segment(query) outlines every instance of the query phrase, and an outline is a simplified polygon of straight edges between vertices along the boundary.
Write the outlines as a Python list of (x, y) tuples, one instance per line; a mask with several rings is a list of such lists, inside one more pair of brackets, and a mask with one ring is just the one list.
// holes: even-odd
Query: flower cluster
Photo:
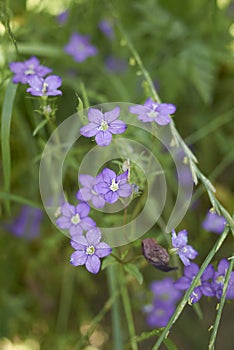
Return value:
[[(219, 263), (216, 272), (212, 264), (208, 265), (198, 282), (197, 285), (190, 296), (189, 301), (191, 304), (195, 303), (199, 301), (202, 295), (212, 297), (216, 297), (220, 299), (223, 289), (226, 274), (229, 264), (228, 259), (222, 259)], [(185, 266), (184, 271), (184, 275), (180, 278), (174, 283), (175, 287), (179, 290), (187, 290), (190, 286), (193, 280), (199, 271), (199, 267), (196, 263), (191, 263), (190, 266)], [(234, 299), (234, 273), (232, 271), (228, 286), (226, 298), (229, 299)]]
[(150, 289), (153, 294), (153, 299), (152, 304), (145, 307), (144, 310), (147, 314), (147, 322), (150, 327), (165, 327), (175, 310), (177, 302), (181, 296), (181, 291), (175, 288), (173, 278), (169, 277), (159, 281), (154, 281), (151, 285)]
[[(56, 223), (59, 228), (69, 230), (71, 238), (71, 245), (77, 251), (71, 255), (71, 263), (76, 266), (85, 264), (87, 270), (93, 273), (97, 273), (100, 268), (100, 258), (109, 255), (111, 252), (111, 248), (105, 243), (101, 242), (101, 233), (100, 229), (96, 227), (96, 222), (89, 216), (90, 208), (88, 201), (91, 201), (96, 208), (102, 208), (106, 203), (115, 203), (120, 197), (125, 198), (130, 196), (132, 192), (132, 187), (128, 182), (128, 171), (125, 172), (117, 176), (115, 172), (110, 169), (106, 168), (95, 177), (88, 174), (83, 174), (79, 175), (79, 180), (82, 186), (77, 193), (76, 197), (80, 202), (75, 206), (66, 202), (60, 207), (59, 217), (56, 221)], [(87, 231), (86, 237), (82, 234)]]
[(60, 95), (63, 93), (57, 89), (61, 86), (62, 82), (62, 78), (56, 75), (51, 75), (44, 78), (47, 74), (52, 73), (52, 70), (45, 66), (41, 65), (39, 59), (33, 56), (31, 58), (23, 62), (12, 62), (9, 64), (10, 70), (15, 74), (12, 80), (15, 83), (29, 84), (31, 86), (27, 90), (31, 95), (36, 96), (53, 96)]

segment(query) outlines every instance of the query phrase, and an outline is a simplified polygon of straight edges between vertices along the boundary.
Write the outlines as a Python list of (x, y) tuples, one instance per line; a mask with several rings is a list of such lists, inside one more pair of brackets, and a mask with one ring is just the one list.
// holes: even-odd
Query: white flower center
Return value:
[(217, 277), (216, 282), (219, 284), (223, 285), (224, 284), (224, 280), (225, 280), (223, 275), (221, 275)]
[(151, 110), (151, 111), (147, 113), (147, 116), (151, 118), (155, 118), (159, 115), (158, 114), (155, 110)]
[(34, 66), (32, 65), (31, 64), (25, 72), (26, 76), (27, 75), (35, 74)]
[(42, 92), (45, 93), (46, 93), (48, 89), (46, 88), (48, 88), (48, 84), (45, 82), (44, 81), (42, 88)]
[(79, 214), (77, 213), (76, 215), (72, 216), (71, 221), (72, 224), (76, 225), (81, 221), (80, 218)]
[(104, 120), (102, 120), (101, 125), (99, 129), (100, 130), (105, 131), (109, 128), (108, 123)]
[(88, 246), (86, 249), (86, 254), (91, 255), (93, 255), (95, 252), (95, 247), (93, 246)]
[(118, 182), (117, 184), (115, 181), (115, 179), (112, 179), (112, 183), (109, 188), (114, 192), (118, 190), (119, 188)]

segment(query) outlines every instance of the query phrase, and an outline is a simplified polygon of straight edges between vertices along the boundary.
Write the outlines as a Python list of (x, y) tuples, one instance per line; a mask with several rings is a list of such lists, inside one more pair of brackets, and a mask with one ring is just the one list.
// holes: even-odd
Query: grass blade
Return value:
[[(11, 165), (10, 142), (10, 132), (12, 113), (13, 105), (17, 89), (17, 85), (10, 80), (7, 87), (3, 104), (2, 114), (1, 121), (1, 136), (2, 158), (3, 169), (4, 183), (4, 188), (5, 192), (10, 192), (11, 172)], [(9, 213), (10, 207), (9, 201), (6, 201), (6, 208)]]

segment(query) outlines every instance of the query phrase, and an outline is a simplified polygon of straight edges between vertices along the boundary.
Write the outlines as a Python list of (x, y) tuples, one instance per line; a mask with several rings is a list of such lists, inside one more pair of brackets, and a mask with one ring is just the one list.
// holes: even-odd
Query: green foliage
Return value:
[[(1, 215), (0, 260), (0, 347), (4, 349), (2, 339), (6, 337), (13, 343), (34, 340), (37, 344), (31, 350), (69, 349), (88, 350), (90, 345), (96, 350), (115, 349), (159, 349), (162, 345), (170, 350), (183, 349), (193, 346), (194, 350), (206, 347), (229, 348), (233, 346), (229, 331), (233, 316), (233, 302), (227, 303), (224, 309), (226, 288), (233, 264), (232, 258), (226, 278), (224, 290), (216, 316), (214, 302), (208, 299), (193, 307), (187, 305), (189, 295), (208, 263), (213, 260), (216, 264), (221, 258), (233, 255), (233, 219), (231, 214), (234, 210), (233, 183), (233, 147), (234, 75), (233, 52), (234, 40), (229, 27), (233, 24), (233, 9), (229, 0), (225, 8), (219, 8), (219, 1), (197, 0), (144, 0), (116, 1), (79, 0), (31, 2), (24, 1), (0, 1), (0, 90), (1, 119), (0, 210)], [(149, 287), (151, 282), (166, 276), (148, 264), (141, 255), (140, 240), (123, 247), (115, 247), (112, 255), (102, 260), (101, 272), (96, 276), (89, 274), (84, 267), (70, 267), (69, 258), (72, 251), (68, 241), (48, 219), (45, 211), (39, 237), (29, 240), (14, 236), (9, 228), (24, 205), (42, 209), (38, 175), (39, 163), (45, 144), (56, 127), (75, 112), (84, 125), (88, 120), (83, 110), (91, 106), (112, 101), (142, 103), (150, 96), (157, 99), (177, 105), (177, 112), (173, 118), (177, 130), (172, 123), (173, 141), (183, 148), (197, 184), (195, 188), (191, 207), (178, 228), (187, 229), (199, 253), (200, 271), (185, 294), (166, 328), (149, 330), (142, 309), (150, 299)], [(9, 62), (22, 61), (36, 55), (42, 64), (52, 68), (53, 73), (62, 77), (62, 97), (48, 100), (52, 107), (52, 114), (44, 115), (42, 101), (26, 93), (26, 85), (12, 83)], [(126, 211), (111, 214), (90, 210), (100, 227), (117, 227), (129, 222), (143, 210), (147, 194), (143, 187), (147, 186), (143, 170), (131, 163), (131, 180), (140, 186), (140, 193)], [(171, 157), (161, 151), (157, 153), (168, 183), (167, 206), (146, 237), (156, 237), (159, 243), (166, 247), (170, 245), (169, 236), (164, 234), (166, 220), (177, 195), (177, 180)], [(64, 185), (67, 197), (74, 202), (77, 189), (77, 171), (83, 157), (94, 144), (91, 140), (88, 146), (82, 139), (68, 155), (64, 167)], [(78, 64), (63, 51), (73, 31), (89, 35), (93, 44), (98, 47), (98, 55)], [(227, 230), (219, 237), (202, 229), (200, 225), (211, 205), (228, 220)], [(150, 149), (159, 150), (159, 145), (152, 143), (146, 132), (129, 127), (126, 133), (128, 138), (139, 140)], [(114, 39), (110, 40), (99, 30), (98, 23), (107, 18), (114, 26)], [(123, 70), (112, 71), (106, 67), (106, 59), (111, 55), (123, 61)], [(56, 17), (59, 11), (69, 9), (69, 16), (65, 24), (58, 24)], [(112, 164), (119, 170), (124, 159), (116, 159)], [(138, 155), (143, 164), (147, 164), (148, 158), (143, 153)], [(171, 272), (170, 276), (179, 277), (181, 268), (176, 260), (180, 272)], [(210, 333), (203, 331), (214, 325)]]

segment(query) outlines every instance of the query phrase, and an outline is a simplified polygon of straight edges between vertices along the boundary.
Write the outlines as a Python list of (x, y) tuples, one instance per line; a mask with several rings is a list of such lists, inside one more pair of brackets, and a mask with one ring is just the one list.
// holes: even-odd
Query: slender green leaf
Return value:
[(48, 122), (48, 120), (47, 119), (43, 119), (37, 126), (34, 130), (33, 132), (33, 136), (34, 136), (38, 133), (40, 129), (44, 127)]
[(32, 201), (20, 196), (11, 194), (6, 192), (0, 192), (0, 199), (2, 199), (6, 201), (11, 201), (19, 203), (26, 205), (28, 205), (37, 208), (41, 208), (41, 206), (40, 204), (33, 201)]
[[(10, 142), (10, 132), (12, 113), (13, 105), (17, 89), (17, 85), (10, 80), (7, 87), (3, 104), (2, 114), (1, 121), (1, 136), (2, 158), (3, 167), (4, 183), (4, 190), (9, 193), (10, 190), (11, 174), (11, 165)], [(10, 210), (9, 203), (10, 202), (6, 202), (6, 206), (8, 211)]]
[(144, 283), (143, 282), (143, 277), (138, 268), (136, 265), (129, 263), (125, 265), (124, 266), (124, 270), (130, 274), (130, 275), (134, 276), (139, 283), (140, 284)]
[(168, 350), (178, 350), (178, 349), (177, 347), (171, 339), (167, 338), (168, 339), (164, 339), (164, 343), (166, 346)]

